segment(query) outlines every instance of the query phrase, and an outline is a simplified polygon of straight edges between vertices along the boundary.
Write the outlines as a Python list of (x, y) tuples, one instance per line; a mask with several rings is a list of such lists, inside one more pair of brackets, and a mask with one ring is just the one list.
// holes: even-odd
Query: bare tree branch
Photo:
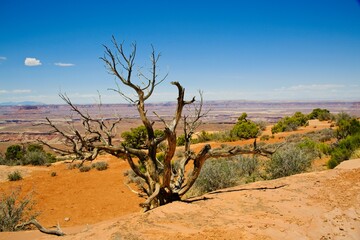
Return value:
[(47, 234), (53, 235), (62, 236), (66, 235), (61, 229), (58, 223), (57, 230), (48, 229), (42, 226), (36, 219), (33, 219), (29, 221), (18, 226), (15, 227), (18, 228), (22, 228), (29, 225), (33, 225), (41, 232)]

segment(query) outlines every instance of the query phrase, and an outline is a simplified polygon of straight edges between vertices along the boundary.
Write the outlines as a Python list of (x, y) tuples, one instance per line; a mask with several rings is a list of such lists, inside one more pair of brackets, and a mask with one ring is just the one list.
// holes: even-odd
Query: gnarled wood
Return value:
[(41, 232), (47, 234), (53, 235), (62, 236), (66, 235), (61, 229), (59, 225), (58, 225), (56, 230), (50, 229), (48, 229), (42, 226), (36, 219), (33, 219), (29, 221), (18, 226), (19, 227), (24, 227), (29, 225), (33, 225)]
[[(106, 46), (102, 59), (109, 73), (115, 76), (118, 80), (117, 90), (112, 88), (137, 109), (142, 125), (146, 128), (147, 138), (145, 142), (139, 149), (129, 147), (124, 144), (113, 145), (113, 141), (116, 134), (116, 126), (121, 123), (121, 118), (111, 122), (105, 121), (101, 118), (94, 118), (84, 112), (70, 100), (66, 94), (60, 94), (60, 96), (76, 115), (80, 117), (83, 129), (79, 130), (74, 127), (70, 121), (68, 129), (61, 129), (48, 118), (45, 124), (52, 128), (52, 132), (58, 134), (64, 141), (65, 149), (55, 148), (44, 142), (42, 143), (63, 154), (74, 154), (79, 159), (93, 161), (102, 151), (126, 160), (136, 175), (142, 179), (140, 188), (148, 197), (143, 206), (145, 210), (180, 199), (192, 186), (199, 175), (206, 160), (211, 157), (232, 156), (238, 154), (260, 154), (267, 155), (272, 153), (258, 149), (254, 143), (254, 150), (246, 150), (236, 147), (228, 149), (211, 149), (210, 145), (205, 145), (203, 149), (197, 154), (191, 151), (191, 139), (197, 127), (201, 124), (201, 119), (209, 112), (203, 110), (203, 99), (202, 92), (200, 92), (200, 102), (196, 106), (195, 97), (189, 100), (185, 100), (185, 88), (178, 82), (170, 82), (177, 90), (177, 100), (174, 114), (171, 119), (165, 119), (155, 113), (162, 123), (164, 135), (160, 137), (155, 137), (154, 121), (148, 115), (146, 102), (153, 94), (156, 87), (165, 80), (167, 74), (161, 79), (158, 74), (158, 62), (161, 54), (156, 54), (153, 46), (150, 58), (151, 66), (148, 75), (141, 72), (137, 73), (138, 78), (133, 78), (135, 66), (135, 60), (137, 49), (136, 44), (132, 44), (130, 54), (125, 53), (123, 43), (119, 43), (112, 37), (113, 50)], [(176, 149), (177, 131), (180, 121), (183, 121), (185, 140), (184, 157), (177, 168), (173, 168), (172, 163)], [(157, 156), (161, 144), (167, 147), (161, 150), (164, 155), (164, 163), (160, 162)], [(188, 105), (194, 108), (193, 115), (183, 115), (184, 108)], [(185, 177), (186, 165), (193, 163), (192, 171), (189, 177)], [(127, 88), (126, 94), (123, 88)], [(130, 95), (128, 89), (133, 93)]]

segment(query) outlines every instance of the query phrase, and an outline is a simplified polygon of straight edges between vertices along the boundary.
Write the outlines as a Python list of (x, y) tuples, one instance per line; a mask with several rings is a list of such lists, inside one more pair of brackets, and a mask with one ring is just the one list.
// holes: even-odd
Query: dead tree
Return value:
[[(141, 189), (147, 197), (145, 202), (141, 204), (145, 211), (180, 199), (191, 187), (199, 175), (202, 167), (207, 159), (211, 157), (230, 156), (245, 153), (259, 153), (259, 148), (251, 151), (244, 151), (239, 148), (219, 149), (212, 150), (209, 144), (205, 145), (200, 152), (192, 152), (190, 148), (192, 135), (206, 113), (203, 109), (203, 102), (202, 93), (200, 102), (196, 105), (195, 97), (189, 100), (185, 100), (185, 88), (178, 82), (170, 82), (177, 90), (177, 98), (174, 116), (170, 119), (164, 119), (154, 113), (162, 122), (164, 134), (160, 137), (155, 135), (154, 122), (149, 118), (145, 102), (152, 96), (156, 87), (164, 81), (166, 77), (160, 78), (158, 74), (158, 61), (161, 54), (156, 54), (153, 47), (150, 58), (151, 66), (149, 77), (138, 71), (139, 84), (133, 78), (135, 69), (136, 44), (132, 44), (132, 49), (129, 55), (124, 52), (123, 44), (118, 44), (113, 36), (113, 50), (104, 45), (105, 53), (102, 59), (109, 73), (115, 76), (118, 81), (118, 88), (113, 90), (117, 92), (125, 99), (136, 107), (141, 121), (147, 132), (147, 139), (145, 145), (140, 148), (134, 148), (124, 145), (113, 145), (114, 132), (121, 119), (111, 122), (106, 122), (101, 119), (96, 119), (82, 112), (65, 94), (59, 95), (81, 119), (83, 128), (81, 132), (69, 124), (69, 130), (59, 129), (48, 117), (46, 125), (52, 128), (54, 133), (59, 134), (65, 141), (68, 147), (66, 150), (57, 148), (55, 150), (67, 154), (74, 154), (77, 158), (85, 160), (94, 160), (100, 152), (105, 152), (126, 160), (136, 175), (142, 180)], [(176, 168), (172, 164), (176, 149), (177, 135), (176, 130), (183, 119), (185, 139), (184, 157), (179, 162)], [(157, 157), (160, 144), (166, 143), (166, 148), (163, 152), (165, 161), (161, 162)], [(193, 115), (184, 115), (183, 111), (185, 106), (195, 106)], [(192, 164), (192, 170), (189, 176), (185, 176), (185, 169), (188, 164)], [(124, 87), (133, 91), (135, 97), (125, 94)], [(142, 165), (146, 169), (138, 167)]]

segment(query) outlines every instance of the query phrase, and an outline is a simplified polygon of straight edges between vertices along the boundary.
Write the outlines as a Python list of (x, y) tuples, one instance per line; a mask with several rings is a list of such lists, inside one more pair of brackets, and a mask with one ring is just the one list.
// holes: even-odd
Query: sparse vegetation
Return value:
[(231, 159), (209, 159), (204, 165), (202, 170), (192, 189), (189, 193), (190, 197), (192, 195), (196, 196), (219, 189), (228, 187), (235, 186), (238, 182), (242, 173), (242, 170), (239, 162)]
[(80, 167), (79, 166), (79, 171), (82, 172), (88, 172), (92, 169), (91, 166), (83, 165)]
[[(148, 138), (147, 131), (145, 126), (138, 126), (140, 127), (133, 128), (129, 131), (126, 131), (121, 134), (121, 136), (124, 140), (125, 141), (121, 144), (124, 144), (124, 146), (134, 148), (141, 148), (145, 146), (147, 138)], [(154, 135), (155, 133), (155, 137), (162, 137), (164, 136), (164, 132), (160, 130), (155, 130)]]
[(273, 154), (270, 160), (268, 161), (265, 169), (267, 174), (270, 179), (274, 179), (292, 175), (306, 171), (311, 165), (314, 156), (312, 152), (307, 150), (300, 146), (295, 144), (288, 144), (283, 147)]
[(327, 164), (329, 168), (333, 168), (335, 167), (343, 161), (348, 160), (349, 160), (355, 151), (360, 148), (360, 133), (356, 133), (358, 134), (348, 136), (344, 139), (340, 140), (338, 144), (332, 149), (331, 154), (331, 158)]
[(266, 141), (270, 139), (270, 136), (266, 134), (266, 135), (261, 136), (260, 139), (262, 141)]
[(0, 232), (9, 231), (15, 231), (24, 230), (25, 226), (20, 225), (36, 218), (39, 214), (34, 212), (33, 209), (34, 203), (31, 198), (31, 194), (22, 198), (20, 196), (20, 189), (18, 189), (7, 195), (3, 192), (0, 201)]
[(327, 163), (328, 168), (334, 168), (343, 161), (350, 159), (353, 155), (360, 147), (360, 122), (355, 118), (347, 114), (342, 112), (336, 116), (336, 121), (337, 125), (336, 136), (339, 141), (335, 144), (333, 146), (330, 153), (331, 154), (331, 158)]
[(308, 116), (309, 119), (317, 119), (321, 121), (333, 120), (334, 117), (333, 116), (330, 112), (329, 110), (325, 109), (315, 108), (317, 109), (313, 109), (313, 110)]
[(193, 187), (187, 195), (189, 197), (202, 195), (202, 194), (220, 189), (234, 186), (243, 183), (248, 182), (255, 181), (257, 177), (260, 163), (256, 157), (248, 157), (238, 156), (233, 158), (219, 159), (210, 159), (205, 163), (203, 168), (200, 174)]
[(108, 163), (106, 162), (95, 162), (97, 163), (93, 163), (91, 166), (91, 167), (97, 169), (95, 170), (101, 171), (106, 170), (108, 167)]
[(38, 144), (30, 144), (26, 147), (27, 146), (21, 146), (17, 144), (8, 147), (5, 154), (5, 158), (0, 159), (0, 164), (13, 166), (14, 165), (46, 165), (46, 164), (55, 162), (56, 160), (55, 156), (51, 154), (44, 151), (42, 146)]
[(23, 179), (22, 174), (21, 175), (20, 171), (17, 170), (8, 174), (8, 180), (11, 181), (18, 181)]
[(293, 116), (289, 117), (289, 116), (283, 118), (274, 125), (271, 130), (273, 134), (276, 133), (290, 131), (294, 131), (298, 129), (298, 127), (302, 126), (306, 126), (309, 118), (307, 116), (300, 112), (296, 112)]

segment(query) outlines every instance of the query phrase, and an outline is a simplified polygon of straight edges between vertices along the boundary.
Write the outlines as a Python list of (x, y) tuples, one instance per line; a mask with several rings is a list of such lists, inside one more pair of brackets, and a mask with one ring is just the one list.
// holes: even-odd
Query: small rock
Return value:
[(65, 221), (67, 222), (71, 220), (70, 219), (69, 217), (65, 217), (64, 220)]

